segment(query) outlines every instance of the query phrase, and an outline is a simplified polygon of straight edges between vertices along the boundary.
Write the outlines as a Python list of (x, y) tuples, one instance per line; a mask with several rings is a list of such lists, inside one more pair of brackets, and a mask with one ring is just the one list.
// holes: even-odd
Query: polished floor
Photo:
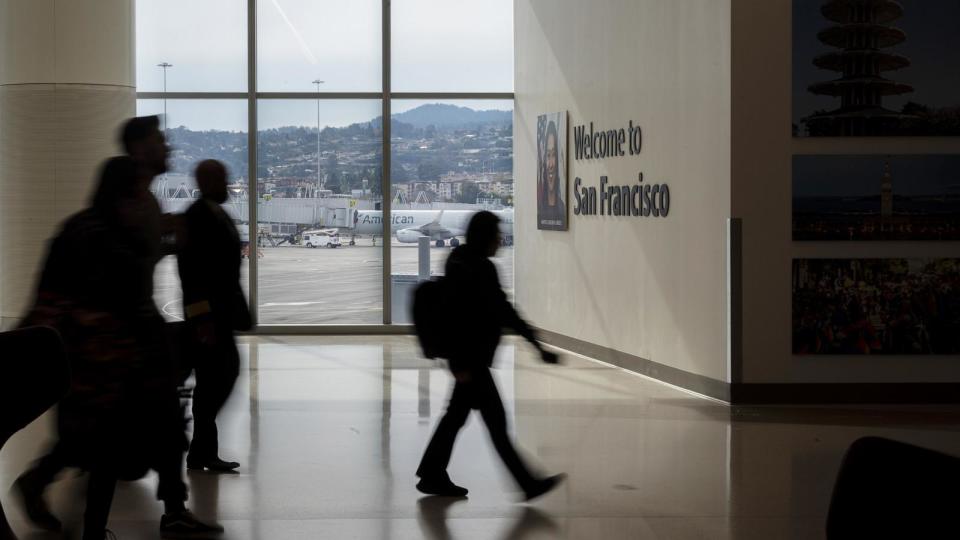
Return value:
[[(514, 486), (494, 454), (480, 420), (474, 414), (458, 441), (450, 471), (454, 480), (470, 489), (469, 499), (456, 501), (423, 497), (414, 489), (414, 469), (444, 405), (451, 381), (443, 368), (418, 356), (414, 340), (408, 337), (266, 337), (246, 339), (241, 345), (244, 367), (237, 388), (221, 418), (221, 455), (243, 462), (239, 474), (189, 473), (190, 505), (199, 516), (224, 523), (227, 539), (622, 539), (821, 539), (831, 486), (844, 449), (860, 435), (882, 435), (960, 454), (960, 408), (734, 408), (571, 354), (561, 366), (540, 365), (525, 344), (509, 341), (500, 349), (496, 375), (519, 446), (542, 472), (568, 472), (569, 480), (557, 491), (531, 504), (518, 504)], [(8, 486), (49, 443), (51, 420), (47, 415), (15, 436), (0, 453), (0, 498), (21, 539), (61, 538), (28, 527)], [(161, 506), (154, 499), (155, 476), (121, 485), (109, 524), (120, 539), (157, 538)], [(49, 491), (53, 508), (76, 536), (82, 510), (83, 477), (69, 473)]]

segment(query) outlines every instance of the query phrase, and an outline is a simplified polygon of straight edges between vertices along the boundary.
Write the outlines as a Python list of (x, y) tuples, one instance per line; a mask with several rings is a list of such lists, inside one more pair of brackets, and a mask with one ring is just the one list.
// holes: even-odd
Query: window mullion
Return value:
[(247, 86), (248, 122), (248, 189), (247, 193), (248, 213), (248, 238), (249, 254), (248, 258), (249, 294), (250, 311), (253, 324), (255, 330), (259, 325), (258, 300), (259, 296), (258, 261), (257, 250), (259, 242), (258, 236), (257, 187), (257, 124), (258, 126), (256, 93), (257, 87), (256, 64), (257, 49), (256, 34), (256, 16), (257, 0), (247, 0), (248, 14), (247, 18), (248, 52), (247, 58), (248, 80)]
[(382, 130), (381, 223), (383, 228), (382, 257), (382, 287), (383, 323), (387, 325), (392, 324), (391, 241), (390, 217), (391, 213), (391, 177), (390, 173), (391, 159), (391, 55), (390, 0), (382, 0), (382, 55), (381, 59), (382, 69), (382, 112), (381, 119)]

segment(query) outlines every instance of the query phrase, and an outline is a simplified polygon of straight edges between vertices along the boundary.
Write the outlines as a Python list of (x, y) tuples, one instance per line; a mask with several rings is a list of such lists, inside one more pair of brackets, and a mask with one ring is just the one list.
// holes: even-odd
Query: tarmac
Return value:
[[(376, 246), (368, 239), (358, 239), (356, 246), (344, 245), (338, 248), (309, 248), (297, 246), (263, 247), (259, 249), (258, 260), (259, 283), (257, 308), (260, 325), (382, 324), (382, 249), (379, 238)], [(154, 295), (157, 305), (167, 320), (182, 320), (182, 298), (175, 257), (169, 255), (159, 263), (156, 270)], [(404, 244), (394, 241), (391, 246), (392, 274), (415, 276), (418, 270), (418, 248), (416, 244)], [(503, 247), (494, 259), (500, 273), (501, 282), (510, 295), (513, 281), (513, 247)], [(431, 274), (440, 275), (451, 248), (430, 246)], [(242, 285), (249, 298), (247, 258), (242, 271)], [(402, 290), (396, 300), (403, 302)]]

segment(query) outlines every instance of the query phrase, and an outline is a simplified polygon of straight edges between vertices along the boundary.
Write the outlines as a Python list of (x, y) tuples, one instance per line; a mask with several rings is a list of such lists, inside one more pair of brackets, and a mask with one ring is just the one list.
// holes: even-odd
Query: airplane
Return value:
[[(391, 212), (390, 226), (397, 240), (402, 243), (417, 243), (421, 237), (429, 237), (437, 247), (444, 247), (448, 241), (451, 248), (460, 245), (459, 238), (465, 235), (469, 220), (476, 211), (470, 210), (396, 210)], [(353, 225), (349, 233), (376, 236), (383, 234), (382, 212), (378, 210), (354, 210)], [(513, 232), (513, 209), (493, 211), (501, 220), (501, 230), (506, 245), (512, 244)]]

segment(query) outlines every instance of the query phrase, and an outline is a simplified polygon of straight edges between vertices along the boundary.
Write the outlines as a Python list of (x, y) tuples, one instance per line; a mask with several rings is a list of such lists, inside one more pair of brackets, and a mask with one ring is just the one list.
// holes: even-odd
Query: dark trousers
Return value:
[[(96, 465), (89, 471), (86, 506), (84, 514), (84, 540), (88, 538), (98, 539), (102, 538), (107, 524), (114, 494), (119, 475), (117, 471), (102, 465)], [(187, 489), (182, 476), (183, 452), (172, 447), (162, 451), (156, 458), (152, 467), (158, 474), (157, 499), (163, 501), (167, 511), (179, 510), (187, 498)], [(53, 482), (60, 471), (70, 466), (70, 454), (59, 441), (49, 453), (42, 457), (27, 474), (31, 477), (31, 481), (45, 485)]]
[[(94, 468), (89, 473), (87, 488), (87, 498), (84, 519), (83, 540), (99, 540), (103, 538), (119, 476), (115, 471), (108, 468)], [(165, 503), (165, 512), (182, 510), (187, 496), (186, 486), (182, 477), (182, 453), (176, 456), (171, 454), (164, 459), (165, 463), (161, 463), (156, 466), (158, 474), (158, 483), (157, 498)]]
[(509, 437), (505, 411), (498, 391), (489, 369), (484, 366), (469, 370), (469, 381), (456, 381), (447, 409), (425, 451), (417, 472), (421, 478), (433, 478), (445, 476), (457, 434), (464, 424), (471, 410), (475, 408), (479, 411), (491, 437), (495, 449), (521, 489), (528, 492), (535, 482), (534, 477), (514, 447)]
[(193, 392), (192, 410), (194, 425), (193, 436), (187, 461), (213, 459), (218, 456), (218, 431), (215, 419), (232, 392), (239, 373), (239, 356), (232, 330), (217, 330), (215, 345), (194, 344), (192, 348), (193, 360), (196, 378), (196, 385)]

